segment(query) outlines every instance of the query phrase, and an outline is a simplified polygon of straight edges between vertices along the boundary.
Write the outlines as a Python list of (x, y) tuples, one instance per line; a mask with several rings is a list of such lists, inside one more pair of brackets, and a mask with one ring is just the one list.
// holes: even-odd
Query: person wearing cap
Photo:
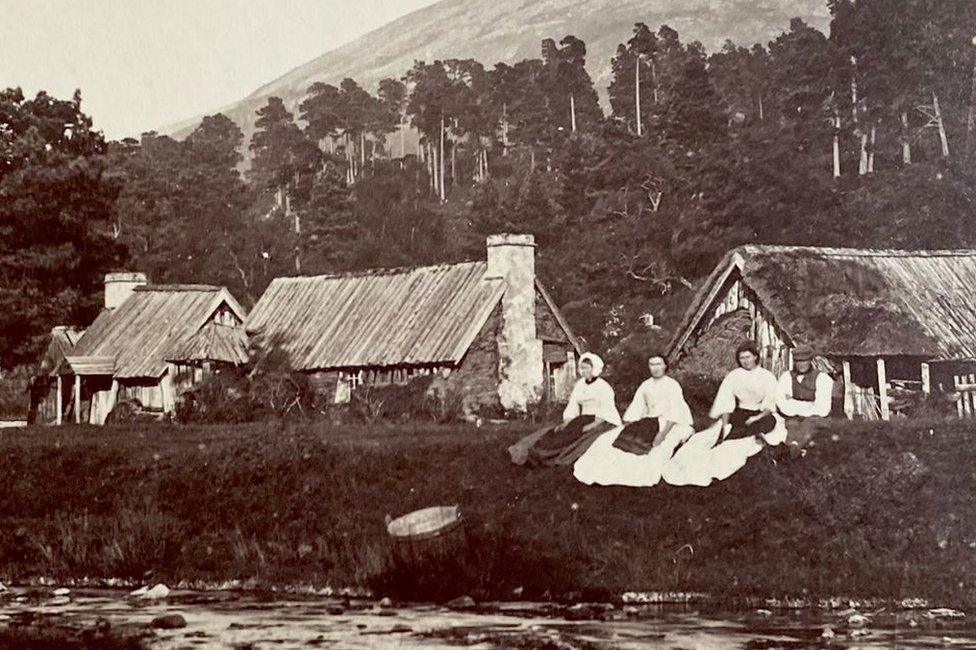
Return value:
[(781, 414), (788, 418), (824, 418), (829, 416), (831, 408), (831, 400), (833, 381), (827, 373), (817, 370), (813, 363), (814, 353), (811, 347), (806, 345), (798, 345), (793, 352), (793, 369), (782, 374), (779, 379), (779, 394), (777, 406)]

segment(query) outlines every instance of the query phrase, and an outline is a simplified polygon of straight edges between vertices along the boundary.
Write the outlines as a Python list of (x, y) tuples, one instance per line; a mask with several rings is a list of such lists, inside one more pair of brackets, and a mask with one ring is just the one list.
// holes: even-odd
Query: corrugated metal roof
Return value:
[(176, 362), (201, 361), (211, 361), (231, 363), (238, 365), (244, 364), (248, 359), (248, 347), (244, 327), (227, 325), (211, 321), (190, 337), (178, 343), (166, 353), (166, 360)]
[(712, 307), (718, 286), (732, 269), (738, 273), (783, 330), (795, 341), (811, 344), (822, 354), (861, 356), (907, 355), (946, 359), (976, 359), (976, 250), (941, 250), (917, 251), (748, 245), (732, 250), (723, 260), (696, 295), (669, 349), (672, 355)]
[(306, 370), (456, 363), (462, 358), (502, 296), (505, 285), (501, 278), (484, 279), (488, 264), (482, 261), (403, 269), (377, 270), (364, 273), (275, 279), (255, 306), (246, 324), (247, 333), (258, 333), (269, 344), (275, 344), (288, 354), (294, 368)]
[(117, 309), (102, 311), (78, 342), (71, 354), (77, 357), (99, 357), (110, 356), (115, 358), (115, 376), (120, 378), (159, 377), (165, 370), (165, 353), (190, 338), (201, 329), (223, 302), (242, 320), (247, 315), (226, 289), (207, 285), (149, 285), (137, 288)]

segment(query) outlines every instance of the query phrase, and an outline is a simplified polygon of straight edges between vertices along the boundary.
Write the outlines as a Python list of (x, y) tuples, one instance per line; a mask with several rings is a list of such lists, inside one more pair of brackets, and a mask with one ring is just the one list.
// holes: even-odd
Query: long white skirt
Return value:
[[(722, 426), (720, 422), (715, 422), (712, 426), (693, 435), (673, 456), (663, 469), (662, 479), (669, 484), (677, 486), (684, 486), (688, 485), (706, 487), (714, 481), (726, 480), (747, 464), (748, 459), (760, 452), (764, 445), (752, 437), (729, 440), (719, 443)], [(773, 431), (762, 436), (767, 444), (774, 446), (783, 443), (786, 439), (787, 432), (784, 420), (774, 413), (777, 424)]]
[(616, 485), (632, 487), (647, 487), (655, 485), (660, 481), (663, 469), (669, 461), (676, 447), (694, 434), (691, 426), (674, 424), (660, 444), (646, 454), (639, 455), (626, 452), (613, 446), (624, 427), (619, 427), (600, 436), (574, 464), (574, 476), (581, 482), (587, 485)]

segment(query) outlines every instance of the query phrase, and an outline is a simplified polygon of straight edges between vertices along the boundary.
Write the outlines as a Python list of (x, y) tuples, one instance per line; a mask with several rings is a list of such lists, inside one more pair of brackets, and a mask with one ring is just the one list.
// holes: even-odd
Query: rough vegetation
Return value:
[[(239, 579), (252, 585), (311, 583), (336, 587), (358, 585), (393, 595), (444, 599), (466, 593), (478, 598), (610, 597), (629, 590), (706, 591), (728, 604), (745, 597), (925, 597), (937, 605), (976, 606), (976, 502), (971, 423), (934, 422), (905, 424), (838, 423), (820, 435), (806, 457), (790, 462), (759, 456), (732, 479), (707, 489), (659, 487), (640, 489), (583, 487), (564, 469), (530, 471), (510, 465), (503, 450), (529, 427), (419, 426), (248, 425), (199, 428), (36, 429), (0, 439), (0, 523), (0, 580), (7, 582), (45, 575), (56, 579), (124, 577), (165, 581)], [(407, 580), (395, 571), (383, 520), (423, 506), (460, 504), (467, 521), (467, 552), (445, 571)]]

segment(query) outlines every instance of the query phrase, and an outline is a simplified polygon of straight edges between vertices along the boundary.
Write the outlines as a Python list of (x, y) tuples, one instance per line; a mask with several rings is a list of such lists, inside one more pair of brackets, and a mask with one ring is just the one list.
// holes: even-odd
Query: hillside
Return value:
[[(446, 0), (410, 14), (303, 65), (260, 88), (239, 102), (219, 109), (240, 125), (248, 138), (253, 129), (254, 111), (273, 95), (280, 96), (290, 108), (295, 109), (309, 86), (317, 80), (336, 84), (346, 77), (352, 77), (371, 90), (384, 77), (400, 77), (416, 61), (443, 58), (473, 58), (489, 65), (499, 61), (512, 62), (539, 56), (540, 41), (545, 38), (559, 39), (570, 33), (587, 42), (589, 70), (600, 93), (605, 94), (610, 78), (609, 62), (619, 42), (629, 39), (634, 22), (642, 21), (655, 29), (665, 23), (676, 29), (686, 43), (699, 39), (710, 51), (719, 48), (726, 39), (743, 44), (765, 42), (787, 28), (790, 18), (798, 16), (822, 30), (828, 25), (828, 11), (824, 0), (574, 0)], [(199, 116), (160, 130), (180, 138), (185, 137), (200, 120)]]

